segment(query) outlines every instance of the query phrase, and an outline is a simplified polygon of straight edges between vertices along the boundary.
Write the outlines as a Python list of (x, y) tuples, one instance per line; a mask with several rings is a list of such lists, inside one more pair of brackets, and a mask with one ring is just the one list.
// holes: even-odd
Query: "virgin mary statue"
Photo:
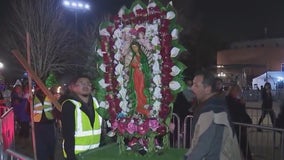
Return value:
[(141, 46), (138, 42), (134, 41), (135, 42), (132, 42), (130, 46), (132, 53), (132, 59), (130, 63), (130, 87), (131, 91), (133, 91), (130, 96), (132, 96), (132, 97), (135, 101), (132, 102), (133, 106), (135, 106), (136, 110), (135, 111), (139, 114), (149, 117), (149, 114), (150, 94), (149, 90), (150, 86), (150, 78), (151, 74), (150, 73), (150, 69), (147, 58), (143, 51), (142, 52)]

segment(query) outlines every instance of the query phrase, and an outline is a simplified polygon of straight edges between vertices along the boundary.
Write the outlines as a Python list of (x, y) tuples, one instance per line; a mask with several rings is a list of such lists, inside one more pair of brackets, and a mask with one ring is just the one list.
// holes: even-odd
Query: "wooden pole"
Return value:
[(49, 91), (41, 80), (31, 68), (28, 64), (26, 60), (24, 58), (20, 53), (18, 50), (15, 49), (11, 51), (13, 54), (21, 64), (31, 77), (37, 84), (40, 87), (47, 97), (49, 97), (55, 107), (60, 111), (61, 111), (61, 106), (58, 102), (57, 100), (50, 91)]
[[(33, 110), (33, 99), (32, 88), (31, 90), (32, 86), (32, 82), (30, 74), (28, 74), (28, 83), (29, 95), (28, 99), (30, 106), (30, 116), (31, 122), (32, 138), (33, 149), (34, 155), (34, 159), (37, 160), (37, 156), (36, 143), (34, 127), (33, 112), (34, 108)], [(30, 54), (30, 35), (28, 31), (26, 34), (27, 51), (27, 61), (29, 67), (31, 65)]]

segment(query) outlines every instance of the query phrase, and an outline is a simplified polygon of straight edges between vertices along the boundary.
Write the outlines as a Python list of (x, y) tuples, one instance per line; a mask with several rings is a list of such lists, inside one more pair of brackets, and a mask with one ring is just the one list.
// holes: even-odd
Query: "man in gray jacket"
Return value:
[(191, 132), (193, 136), (191, 145), (189, 150), (185, 156), (185, 160), (241, 160), (241, 154), (235, 133), (234, 133), (230, 122), (228, 116), (227, 112), (227, 108), (224, 97), (217, 94), (216, 87), (216, 79), (212, 73), (204, 71), (199, 73), (194, 77), (192, 89), (195, 94), (198, 101), (198, 106), (194, 110), (193, 127)]

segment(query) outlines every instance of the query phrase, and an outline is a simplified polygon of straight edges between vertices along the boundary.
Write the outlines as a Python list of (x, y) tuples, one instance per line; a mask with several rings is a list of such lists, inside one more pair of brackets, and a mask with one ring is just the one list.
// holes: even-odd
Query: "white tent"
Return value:
[(261, 75), (257, 77), (253, 78), (252, 85), (255, 88), (253, 89), (257, 89), (255, 87), (261, 88), (262, 85), (263, 87), (265, 83), (268, 82), (271, 84), (272, 89), (276, 89), (276, 86), (277, 82), (282, 81), (284, 80), (284, 72), (280, 71), (268, 71), (266, 72)]

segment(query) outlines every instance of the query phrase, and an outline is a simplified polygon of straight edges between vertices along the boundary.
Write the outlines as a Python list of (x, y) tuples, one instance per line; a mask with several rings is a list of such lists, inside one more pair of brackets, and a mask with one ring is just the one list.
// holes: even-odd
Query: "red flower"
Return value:
[(138, 143), (138, 138), (134, 137), (128, 142), (128, 146), (131, 147), (132, 147)]
[(170, 20), (166, 19), (161, 19), (161, 26), (167, 28), (168, 28), (170, 24)]
[(107, 64), (111, 63), (111, 60), (108, 54), (106, 53), (104, 53), (103, 56), (103, 60), (105, 64)]
[(157, 133), (160, 135), (165, 135), (167, 131), (167, 128), (163, 125), (161, 126), (157, 129)]
[(119, 133), (124, 134), (126, 131), (127, 126), (127, 122), (125, 118), (123, 118), (119, 121), (118, 125), (118, 129), (117, 127)]

